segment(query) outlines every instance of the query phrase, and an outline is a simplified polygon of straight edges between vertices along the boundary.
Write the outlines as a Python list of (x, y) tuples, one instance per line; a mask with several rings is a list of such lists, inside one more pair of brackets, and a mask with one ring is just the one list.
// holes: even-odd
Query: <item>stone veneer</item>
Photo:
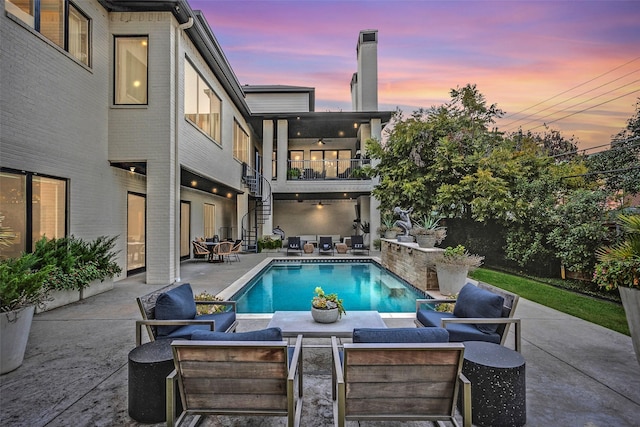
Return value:
[(444, 251), (440, 248), (420, 248), (417, 243), (398, 242), (396, 239), (381, 239), (381, 262), (383, 266), (398, 275), (417, 288), (424, 291), (433, 290), (439, 290), (438, 282), (433, 260), (435, 254)]

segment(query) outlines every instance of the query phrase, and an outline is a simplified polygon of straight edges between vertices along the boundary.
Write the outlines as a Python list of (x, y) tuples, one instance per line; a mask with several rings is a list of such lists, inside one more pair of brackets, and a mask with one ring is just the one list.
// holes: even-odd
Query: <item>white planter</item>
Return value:
[(384, 236), (384, 238), (389, 239), (396, 239), (398, 234), (396, 231), (385, 231)]
[(311, 311), (314, 321), (321, 323), (332, 323), (336, 322), (339, 318), (339, 311), (337, 308), (333, 309), (317, 309), (312, 307)]
[(29, 306), (24, 308), (4, 313), (0, 313), (0, 374), (4, 374), (13, 371), (22, 365), (34, 313), (34, 306)]
[(466, 283), (468, 272), (468, 266), (464, 265), (436, 264), (436, 269), (440, 292), (444, 295), (454, 295), (458, 293)]
[(107, 278), (103, 281), (97, 280), (92, 281), (89, 286), (85, 288), (80, 291), (80, 298), (81, 300), (85, 298), (99, 294), (114, 289), (114, 283), (112, 278)]
[(37, 314), (46, 311), (76, 302), (80, 300), (80, 291), (76, 290), (56, 290), (49, 293), (50, 300), (45, 302), (41, 309), (39, 306), (36, 310)]
[(640, 363), (640, 289), (625, 287), (618, 287), (631, 335), (633, 346), (638, 363)]

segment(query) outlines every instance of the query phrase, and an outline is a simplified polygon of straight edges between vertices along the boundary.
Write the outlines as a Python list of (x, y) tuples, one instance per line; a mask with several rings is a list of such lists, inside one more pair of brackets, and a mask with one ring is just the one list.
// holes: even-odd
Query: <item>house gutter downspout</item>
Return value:
[(194, 21), (193, 17), (189, 17), (188, 21), (176, 27), (175, 40), (174, 90), (174, 164), (174, 171), (175, 175), (174, 180), (175, 191), (174, 236), (174, 282), (181, 282), (180, 274), (181, 242), (180, 238), (181, 226), (181, 200), (180, 196), (181, 190), (181, 171), (179, 157), (179, 108), (180, 56), (180, 44), (181, 32), (193, 26)]

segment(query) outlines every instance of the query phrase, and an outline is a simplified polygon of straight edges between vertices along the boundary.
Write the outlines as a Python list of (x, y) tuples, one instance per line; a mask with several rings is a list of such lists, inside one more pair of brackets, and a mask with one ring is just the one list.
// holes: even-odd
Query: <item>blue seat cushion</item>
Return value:
[(353, 343), (444, 343), (449, 342), (449, 334), (446, 329), (439, 327), (434, 327), (430, 328), (355, 328), (353, 332)]
[[(468, 283), (461, 289), (454, 307), (453, 316), (460, 318), (501, 318), (505, 299), (501, 296), (484, 289), (479, 288), (471, 283)], [(476, 327), (486, 333), (496, 333), (499, 324), (477, 324)]]
[[(209, 325), (184, 325), (182, 326), (178, 326), (168, 334), (160, 334), (160, 327), (159, 329), (157, 338), (160, 339), (166, 338), (177, 339), (191, 339), (192, 334), (197, 331), (212, 332)], [(215, 331), (223, 333), (236, 321), (236, 313), (232, 311), (224, 312), (197, 316), (195, 320), (215, 320)]]
[(192, 340), (211, 341), (282, 341), (282, 334), (281, 329), (276, 327), (277, 328), (268, 328), (260, 330), (244, 332), (233, 333), (202, 331), (195, 331), (191, 337)]
[[(189, 320), (195, 318), (197, 311), (192, 289), (188, 282), (159, 295), (156, 301), (155, 312), (155, 319), (160, 320)], [(165, 336), (171, 334), (182, 326), (158, 326), (158, 336)]]
[[(449, 342), (478, 341), (485, 341), (499, 344), (501, 340), (500, 336), (497, 332), (486, 333), (477, 328), (476, 324), (463, 324), (451, 323), (446, 325), (446, 329), (449, 335)], [(456, 318), (452, 313), (442, 312), (438, 312), (426, 309), (422, 309), (417, 312), (417, 320), (428, 328), (420, 328), (422, 329), (431, 329), (434, 327), (441, 327), (441, 318)]]

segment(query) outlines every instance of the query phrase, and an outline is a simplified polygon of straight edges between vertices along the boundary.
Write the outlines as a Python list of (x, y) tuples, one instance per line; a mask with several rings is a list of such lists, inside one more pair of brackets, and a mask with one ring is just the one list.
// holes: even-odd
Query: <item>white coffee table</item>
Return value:
[(267, 327), (279, 327), (282, 331), (283, 337), (295, 337), (299, 334), (303, 334), (304, 338), (327, 338), (334, 336), (341, 338), (352, 338), (353, 328), (385, 328), (387, 327), (379, 313), (376, 311), (350, 311), (341, 317), (341, 319), (334, 323), (326, 324), (315, 322), (312, 317), (310, 311), (276, 311)]

